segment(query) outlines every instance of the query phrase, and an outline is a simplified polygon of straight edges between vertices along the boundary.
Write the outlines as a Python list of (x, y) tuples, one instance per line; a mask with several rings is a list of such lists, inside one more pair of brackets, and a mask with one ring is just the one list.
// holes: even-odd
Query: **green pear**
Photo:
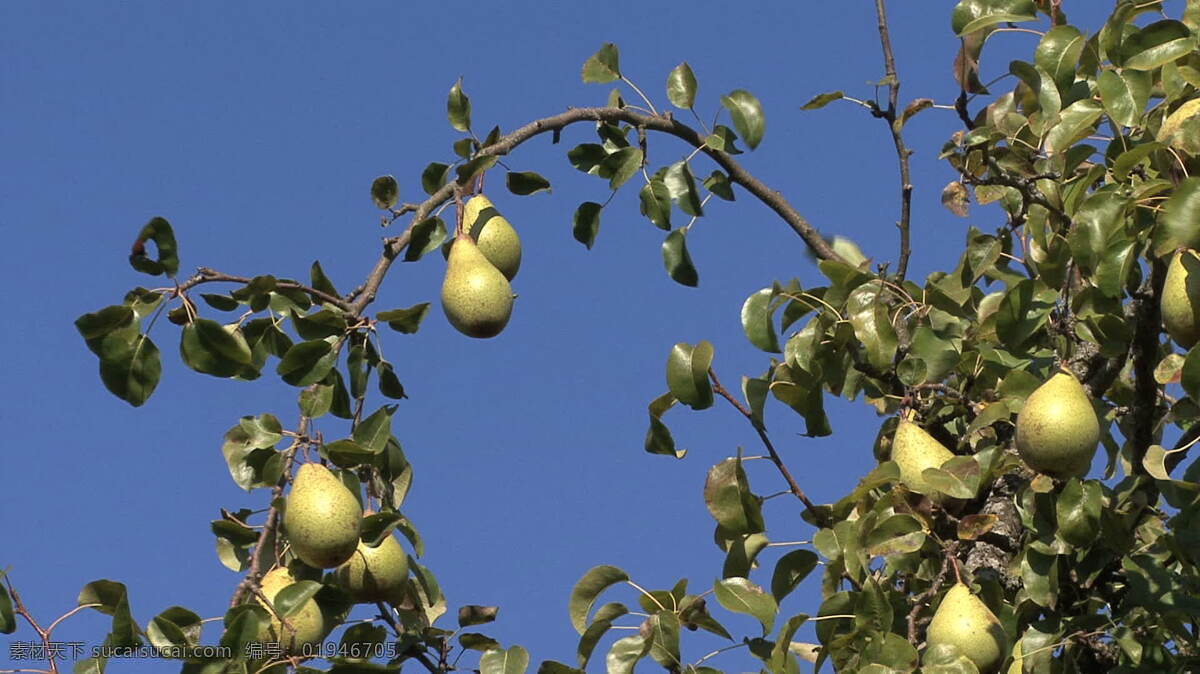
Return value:
[(460, 235), (454, 239), (448, 258), (448, 264), (441, 295), (444, 311), (450, 323), (463, 334), (478, 338), (488, 338), (499, 334), (507, 324), (511, 316), (513, 304), (512, 290), (507, 278), (484, 256), (469, 235)]
[(515, 277), (520, 267), (522, 252), (520, 239), (515, 229), (495, 208), (492, 202), (485, 196), (481, 194), (473, 197), (464, 205), (464, 227), (476, 242), (481, 253), (510, 281)]
[[(281, 644), (286, 652), (299, 654), (304, 644), (319, 644), (325, 636), (324, 618), (319, 606), (314, 598), (308, 598), (297, 611), (284, 617), (293, 629), (285, 628), (275, 613), (271, 611), (272, 618), (269, 639)], [(274, 604), (275, 598), (280, 591), (297, 581), (286, 567), (277, 567), (263, 576), (261, 583), (261, 589), (264, 596)]]
[(310, 566), (318, 568), (333, 568), (348, 560), (354, 553), (358, 543), (362, 509), (356, 496), (324, 466), (316, 463), (305, 463), (299, 468), (286, 504), (284, 524), (292, 550), (299, 559)]
[(1083, 476), (1089, 469), (1099, 441), (1099, 424), (1090, 400), (1082, 385), (1069, 371), (1061, 370), (1044, 383), (1027, 398), (1017, 419), (1016, 430), (1016, 445), (1019, 455), (1029, 467), (1036, 471), (1057, 477)]
[(1161, 296), (1161, 313), (1163, 324), (1173, 340), (1185, 349), (1189, 349), (1200, 340), (1200, 261), (1195, 250), (1181, 250), (1175, 254), (1169, 264)]
[(918, 425), (902, 417), (893, 438), (891, 449), (891, 457), (899, 466), (902, 483), (915, 493), (929, 494), (937, 492), (924, 478), (922, 474), (926, 468), (938, 468), (955, 455)]
[(349, 560), (339, 567), (335, 573), (338, 582), (351, 596), (357, 603), (371, 603), (385, 600), (398, 588), (402, 586), (408, 576), (409, 566), (406, 552), (391, 533), (376, 547), (372, 547), (360, 541), (354, 554)]
[(932, 646), (942, 644), (952, 645), (975, 664), (982, 674), (990, 674), (998, 670), (1007, 652), (1007, 637), (998, 619), (979, 598), (973, 595), (967, 585), (959, 581), (944, 596), (928, 627), (927, 634), (927, 645)]
[(1021, 642), (1019, 640), (1014, 646), (1012, 650), (1012, 662), (1007, 670), (1007, 674), (1024, 674), (1023, 663), (1023, 658)]

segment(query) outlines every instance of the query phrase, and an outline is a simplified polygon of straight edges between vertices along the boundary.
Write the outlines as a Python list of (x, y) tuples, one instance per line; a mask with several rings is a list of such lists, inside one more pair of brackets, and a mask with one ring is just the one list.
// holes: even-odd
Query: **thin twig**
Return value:
[(714, 370), (710, 368), (708, 373), (713, 385), (714, 392), (729, 401), (751, 424), (755, 429), (768, 452), (772, 461), (783, 477), (788, 485), (790, 492), (800, 500), (818, 525), (822, 527), (828, 527), (832, 525), (825, 514), (810, 500), (801, 488), (774, 447), (765, 430), (760, 424), (755, 421), (751, 411), (729, 393), (721, 384)]
[(885, 0), (876, 0), (876, 10), (880, 39), (889, 91), (887, 109), (882, 111), (881, 117), (887, 121), (898, 157), (901, 188), (901, 214), (898, 226), (900, 234), (900, 247), (897, 265), (897, 278), (902, 281), (906, 275), (911, 249), (910, 242), (912, 186), (909, 157), (912, 152), (907, 148), (902, 136), (902, 124), (897, 124), (897, 107), (900, 85), (890, 36), (885, 4)]
[(55, 652), (51, 647), (50, 641), (53, 628), (42, 628), (25, 606), (19, 594), (12, 585), (10, 581), (6, 576), (4, 580), (12, 600), (14, 612), (23, 617), (38, 635), (42, 643), (43, 650), (47, 660), (50, 674), (58, 674), (57, 664), (55, 660)]
[[(253, 279), (228, 274), (206, 267), (200, 267), (196, 274), (179, 285), (175, 292), (180, 294), (203, 283), (216, 282), (248, 283)], [(276, 287), (279, 288), (299, 290), (315, 298), (333, 305), (349, 313), (351, 306), (347, 301), (311, 287), (293, 281), (277, 281)]]
[(911, 598), (912, 608), (907, 617), (907, 636), (909, 641), (915, 648), (918, 644), (917, 627), (917, 616), (925, 606), (928, 600), (938, 593), (945, 577), (953, 553), (948, 552), (944, 557), (941, 570), (928, 589), (920, 594)]

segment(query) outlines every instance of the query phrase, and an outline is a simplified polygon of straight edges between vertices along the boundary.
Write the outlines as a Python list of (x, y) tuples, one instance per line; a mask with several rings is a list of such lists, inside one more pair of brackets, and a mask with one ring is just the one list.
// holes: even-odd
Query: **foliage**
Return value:
[[(740, 317), (748, 342), (768, 354), (763, 374), (741, 378), (741, 400), (719, 383), (713, 344), (674, 344), (666, 358), (667, 391), (650, 403), (645, 451), (683, 459), (663, 418), (678, 403), (699, 411), (726, 400), (754, 427), (804, 518), (768, 524), (739, 454), (712, 466), (702, 492), (725, 560), (718, 580), (696, 592), (684, 578), (667, 589), (649, 589), (618, 568), (601, 564), (586, 572), (570, 594), (569, 619), (580, 635), (575, 663), (542, 662), (539, 672), (577, 672), (616, 626), (636, 628), (607, 645), (606, 668), (625, 673), (648, 658), (670, 671), (718, 671), (684, 650), (684, 630), (716, 634), (772, 672), (798, 672), (802, 658), (846, 672), (976, 672), (975, 665), (951, 645), (924, 648), (924, 630), (959, 569), (1002, 624), (1014, 653), (1002, 667), (1010, 672), (1192, 671), (1198, 664), (1200, 461), (1171, 476), (1200, 432), (1200, 354), (1162, 338), (1159, 305), (1168, 259), (1178, 248), (1200, 248), (1200, 146), (1200, 55), (1197, 51), (1200, 3), (1189, 0), (1181, 18), (1141, 16), (1162, 10), (1157, 3), (1117, 2), (1105, 26), (1092, 36), (1071, 25), (1056, 0), (960, 0), (949, 18), (963, 45), (953, 64), (962, 95), (952, 107), (918, 97), (902, 109), (886, 29), (883, 34), (888, 102), (858, 100), (841, 91), (814, 96), (804, 109), (855, 103), (888, 123), (906, 176), (905, 122), (934, 106), (956, 111), (964, 126), (940, 150), (959, 177), (941, 192), (947, 209), (964, 216), (972, 204), (998, 204), (1005, 220), (989, 232), (969, 227), (957, 265), (918, 281), (907, 278), (909, 185), (904, 186), (899, 263), (874, 266), (846, 239), (827, 241), (733, 158), (765, 141), (765, 115), (759, 100), (741, 88), (718, 98), (731, 123), (693, 129), (662, 113), (622, 71), (617, 46), (607, 43), (582, 66), (584, 82), (623, 83), (646, 105), (632, 106), (615, 90), (603, 108), (579, 108), (503, 135), (496, 127), (481, 140), (472, 130), (471, 105), (460, 78), (446, 102), (457, 161), (429, 164), (419, 177), (426, 200), (402, 205), (398, 180), (381, 175), (369, 189), (387, 224), (411, 212), (412, 219), (359, 290), (342, 296), (316, 262), (307, 283), (265, 275), (242, 279), (206, 268), (168, 288), (131, 290), (122, 302), (79, 317), (75, 326), (99, 360), (102, 385), (135, 407), (149, 399), (161, 374), (161, 354), (149, 334), (162, 313), (180, 328), (180, 356), (197, 373), (252, 381), (269, 369), (297, 390), (300, 421), (290, 429), (272, 415), (244, 416), (227, 432), (222, 450), (233, 480), (245, 490), (263, 490), (269, 509), (257, 529), (249, 511), (227, 512), (211, 525), (223, 564), (247, 576), (236, 591), (218, 643), (238, 648), (232, 658), (191, 659), (186, 672), (246, 671), (245, 647), (273, 617), (254, 601), (258, 580), (274, 564), (290, 564), (299, 579), (271, 609), (284, 617), (313, 597), (335, 623), (346, 618), (351, 601), (332, 579), (294, 560), (280, 526), (289, 483), (301, 457), (324, 461), (375, 514), (363, 520), (361, 538), (371, 545), (398, 531), (413, 550), (408, 581), (371, 623), (351, 626), (323, 656), (335, 672), (393, 672), (411, 660), (435, 672), (451, 669), (455, 649), (480, 651), (480, 672), (525, 672), (530, 654), (466, 629), (495, 620), (497, 607), (461, 605), (455, 631), (437, 625), (449, 607), (432, 570), (422, 565), (423, 539), (402, 511), (414, 471), (390, 425), (395, 405), (368, 406), (372, 385), (384, 398), (404, 399), (404, 388), (379, 347), (381, 323), (403, 334), (417, 333), (430, 305), (365, 313), (393, 259), (414, 262), (445, 244), (450, 231), (433, 210), (468, 193), (497, 160), (534, 135), (587, 121), (597, 136), (566, 153), (570, 165), (618, 190), (638, 177), (640, 214), (665, 233), (661, 256), (670, 279), (695, 287), (701, 278), (687, 250), (687, 234), (713, 196), (732, 201), (736, 187), (767, 203), (807, 243), (828, 283), (807, 289), (794, 279), (774, 280), (745, 300)], [(834, 433), (823, 407), (828, 395), (860, 400), (884, 417), (874, 452), (880, 462), (849, 495), (832, 504), (811, 503), (769, 440), (765, 411), (770, 397), (802, 417), (811, 437)], [(1025, 468), (1013, 449), (1015, 420), (1032, 392), (1062, 366), (1083, 382), (1098, 414), (1107, 461), (1103, 477), (1054, 479)], [(174, 606), (142, 626), (134, 622), (125, 585), (103, 579), (86, 585), (78, 602), (113, 617), (107, 643), (187, 650), (201, 643), (199, 616)], [(907, 414), (957, 456), (923, 473), (932, 495), (908, 490), (888, 452), (899, 415)], [(129, 260), (135, 271), (174, 278), (180, 264), (169, 221), (155, 217), (140, 231)], [(989, 39), (1016, 25), (1041, 27), (1032, 59), (1009, 63), (1007, 76), (985, 84), (979, 76)], [(647, 166), (648, 131), (672, 135), (695, 147), (692, 157), (663, 166)], [(780, 602), (820, 565), (823, 602), (805, 614), (781, 615)], [(683, 62), (666, 76), (666, 100), (681, 110), (697, 106), (698, 76)], [(590, 249), (599, 233), (606, 201), (583, 201), (573, 214), (573, 236)], [(0, 632), (11, 633), (21, 614), (47, 639), (11, 589), (0, 595)], [(550, 181), (533, 171), (507, 171), (506, 187), (517, 196), (550, 189)], [(327, 414), (349, 422), (345, 437), (327, 441), (308, 435), (308, 422)], [(727, 613), (749, 615), (761, 629), (736, 638), (721, 621)], [(769, 559), (768, 534), (783, 540), (808, 537), (813, 543)], [(314, 671), (311, 658), (277, 654), (263, 663)], [(805, 622), (815, 622), (819, 646), (792, 641)], [(620, 587), (633, 588), (636, 607), (611, 596)], [(234, 284), (226, 294), (196, 292), (209, 283)], [(195, 295), (212, 311), (231, 315), (222, 321), (203, 317)], [(1174, 450), (1164, 449), (1169, 428), (1183, 432)], [(75, 671), (103, 671), (104, 662), (93, 660)]]

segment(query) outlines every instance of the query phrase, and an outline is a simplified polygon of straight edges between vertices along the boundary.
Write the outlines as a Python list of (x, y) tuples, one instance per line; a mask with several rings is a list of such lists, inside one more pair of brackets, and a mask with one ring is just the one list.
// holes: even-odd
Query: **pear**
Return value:
[(496, 209), (489, 198), (481, 194), (473, 197), (464, 205), (464, 226), (466, 230), (476, 242), (481, 253), (510, 281), (515, 277), (520, 267), (522, 252), (520, 239), (515, 229)]
[(930, 494), (937, 491), (923, 479), (922, 472), (927, 468), (938, 468), (955, 455), (918, 425), (902, 417), (895, 433), (891, 448), (891, 458), (899, 465), (902, 483), (915, 493)]
[(1016, 445), (1019, 455), (1029, 467), (1036, 471), (1060, 478), (1085, 475), (1090, 467), (1099, 441), (1099, 424), (1087, 393), (1074, 375), (1065, 370), (1060, 370), (1038, 388), (1027, 398), (1017, 419), (1016, 430)]
[(507, 279), (481, 252), (469, 235), (461, 235), (455, 238), (449, 253), (448, 264), (441, 295), (444, 311), (450, 323), (463, 334), (478, 338), (488, 338), (499, 334), (507, 324), (511, 316), (513, 303), (512, 289)]
[(396, 590), (402, 586), (408, 576), (409, 566), (406, 552), (394, 536), (390, 533), (377, 547), (372, 547), (360, 541), (353, 556), (336, 570), (335, 575), (339, 583), (357, 603), (370, 603), (385, 600)]
[[(316, 644), (321, 642), (325, 635), (324, 619), (319, 606), (314, 598), (308, 598), (297, 611), (284, 617), (293, 629), (285, 628), (277, 616), (272, 612), (270, 640), (279, 642), (287, 653), (299, 653), (305, 644)], [(297, 581), (286, 567), (277, 567), (262, 577), (261, 584), (262, 593), (274, 604), (276, 595), (282, 590)]]
[(1023, 663), (1022, 645), (1019, 640), (1014, 646), (1012, 650), (1012, 662), (1007, 670), (1007, 674), (1024, 674)]
[(317, 568), (334, 568), (351, 558), (357, 548), (362, 511), (357, 497), (324, 466), (316, 463), (306, 463), (299, 468), (286, 504), (284, 524), (293, 552), (304, 563)]
[(1163, 324), (1173, 340), (1185, 349), (1189, 349), (1200, 340), (1200, 261), (1195, 250), (1181, 250), (1175, 254), (1169, 264), (1161, 296), (1161, 312)]
[(945, 594), (927, 629), (927, 644), (931, 646), (942, 644), (951, 644), (975, 664), (982, 674), (989, 674), (998, 670), (1007, 653), (1007, 637), (998, 619), (979, 598), (973, 595), (967, 585), (960, 581)]

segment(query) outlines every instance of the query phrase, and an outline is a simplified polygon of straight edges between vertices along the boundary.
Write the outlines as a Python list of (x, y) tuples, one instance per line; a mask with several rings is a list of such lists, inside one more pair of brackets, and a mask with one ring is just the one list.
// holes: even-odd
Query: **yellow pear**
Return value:
[(357, 497), (324, 466), (316, 463), (306, 463), (299, 468), (286, 504), (284, 524), (293, 552), (304, 563), (317, 568), (333, 568), (350, 559), (357, 547), (362, 511)]
[(1200, 340), (1200, 261), (1195, 250), (1181, 250), (1175, 254), (1169, 264), (1161, 296), (1161, 312), (1163, 324), (1173, 340), (1185, 349), (1189, 349)]
[(1026, 400), (1017, 420), (1016, 429), (1016, 445), (1019, 455), (1030, 468), (1039, 472), (1062, 478), (1084, 475), (1089, 469), (1099, 441), (1099, 424), (1090, 400), (1082, 385), (1069, 371), (1060, 370), (1031, 394)]
[(454, 239), (448, 258), (448, 264), (441, 295), (444, 312), (452, 325), (465, 335), (480, 338), (488, 338), (499, 334), (507, 324), (511, 316), (513, 304), (512, 289), (507, 279), (481, 252), (469, 235), (460, 235)]
[(899, 465), (902, 483), (914, 492), (924, 494), (936, 493), (935, 489), (926, 482), (922, 474), (926, 468), (938, 468), (955, 455), (918, 425), (902, 417), (895, 433), (891, 447), (891, 459)]
[(492, 202), (485, 196), (481, 194), (473, 197), (464, 205), (464, 226), (466, 230), (476, 242), (481, 253), (510, 281), (515, 277), (520, 267), (522, 252), (520, 239), (515, 229), (495, 208)]
[[(319, 606), (314, 598), (308, 598), (297, 611), (284, 617), (293, 629), (286, 629), (274, 612), (270, 612), (272, 616), (270, 639), (281, 644), (286, 652), (299, 654), (304, 644), (319, 644), (325, 636), (324, 618)], [(261, 583), (261, 589), (264, 596), (274, 604), (275, 598), (280, 591), (297, 582), (286, 567), (277, 567), (263, 576)]]
[(395, 536), (390, 534), (376, 547), (372, 547), (360, 541), (353, 556), (335, 571), (339, 584), (344, 587), (355, 601), (361, 603), (369, 603), (384, 600), (403, 585), (408, 576), (409, 568), (407, 555)]
[(1019, 640), (1014, 646), (1012, 650), (1012, 656), (1013, 660), (1008, 669), (1007, 674), (1024, 674), (1023, 663), (1023, 658), (1021, 642)]
[(932, 646), (942, 644), (951, 644), (975, 664), (982, 674), (990, 674), (998, 670), (1007, 652), (1007, 637), (998, 619), (979, 598), (973, 595), (967, 585), (959, 581), (944, 596), (928, 627), (927, 634), (927, 645)]

